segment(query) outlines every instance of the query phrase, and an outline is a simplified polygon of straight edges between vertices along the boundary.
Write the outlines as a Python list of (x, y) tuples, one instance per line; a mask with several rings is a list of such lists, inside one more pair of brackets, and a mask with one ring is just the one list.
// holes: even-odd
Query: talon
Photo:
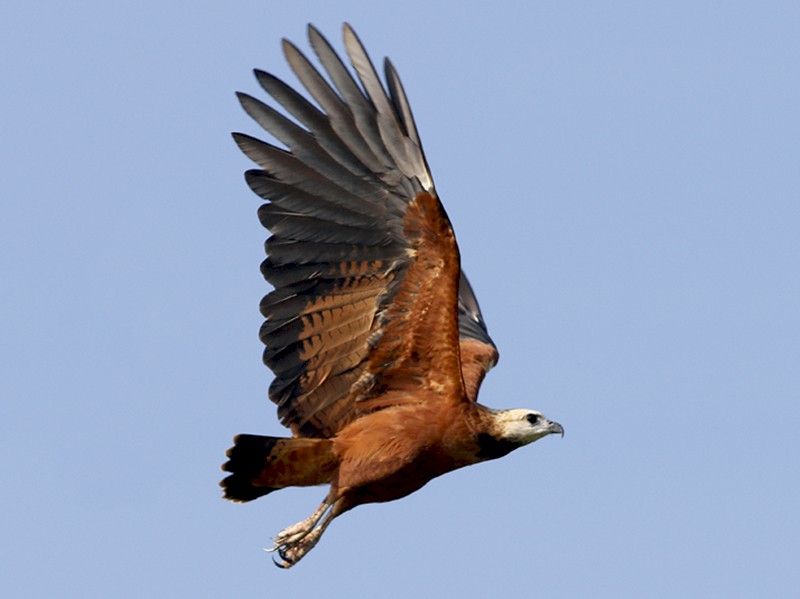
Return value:
[(336, 512), (330, 512), (322, 519), (326, 511), (334, 505), (325, 502), (310, 517), (303, 521), (282, 530), (273, 538), (274, 546), (270, 548), (263, 548), (266, 553), (277, 553), (277, 558), (273, 556), (272, 561), (278, 568), (287, 569), (297, 564), (317, 543), (322, 534), (336, 515)]

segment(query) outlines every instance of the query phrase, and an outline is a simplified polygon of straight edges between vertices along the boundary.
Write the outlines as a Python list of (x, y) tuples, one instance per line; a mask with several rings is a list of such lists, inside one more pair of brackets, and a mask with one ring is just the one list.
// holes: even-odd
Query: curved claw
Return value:
[(272, 560), (274, 565), (282, 569), (287, 569), (293, 566), (297, 562), (287, 555), (287, 551), (291, 548), (283, 544), (277, 544), (271, 548), (265, 548), (264, 551), (268, 553), (272, 553), (277, 552), (279, 560), (272, 556)]
[(280, 560), (276, 559), (274, 555), (272, 558), (272, 561), (275, 566), (283, 569), (287, 569), (293, 566), (296, 563), (288, 557), (284, 552), (288, 549), (280, 546), (276, 546), (271, 549), (265, 549), (266, 552), (273, 552), (277, 551)]

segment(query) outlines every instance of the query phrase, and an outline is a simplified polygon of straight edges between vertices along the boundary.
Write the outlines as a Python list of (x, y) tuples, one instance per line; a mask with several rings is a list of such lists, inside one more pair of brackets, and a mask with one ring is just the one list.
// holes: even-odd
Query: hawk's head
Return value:
[(504, 456), (515, 449), (533, 442), (550, 434), (564, 434), (564, 428), (558, 423), (547, 419), (540, 412), (526, 409), (503, 410), (492, 411), (490, 424), (488, 432), (481, 432), (477, 437), (479, 448), (476, 457), (483, 459), (492, 459)]
[(493, 426), (493, 436), (500, 439), (515, 443), (519, 446), (531, 443), (547, 435), (555, 433), (563, 436), (565, 429), (558, 423), (547, 419), (540, 412), (526, 409), (512, 409), (496, 411)]

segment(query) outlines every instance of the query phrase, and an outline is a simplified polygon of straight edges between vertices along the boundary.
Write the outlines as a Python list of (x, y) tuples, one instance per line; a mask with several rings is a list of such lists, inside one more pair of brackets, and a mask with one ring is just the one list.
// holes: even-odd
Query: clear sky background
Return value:
[[(627, 1), (491, 2), (32, 2), (5, 0), (0, 7), (0, 163), (1, 237), (0, 436), (4, 460), (0, 513), (0, 585), (4, 597), (594, 597), (794, 597), (800, 585), (800, 5), (796, 2)], [(545, 439), (503, 459), (449, 474), (400, 502), (358, 508), (335, 522), (319, 546), (294, 570), (279, 572), (261, 550), (278, 530), (307, 516), (324, 496), (324, 488), (285, 491), (245, 506), (223, 502), (217, 485), (225, 450), (236, 432), (282, 433), (265, 394), (272, 375), (260, 364), (258, 299), (268, 290), (258, 271), (265, 234), (254, 215), (259, 201), (242, 182), (248, 163), (228, 137), (231, 130), (260, 133), (233, 98), (235, 89), (261, 95), (249, 69), (258, 66), (293, 81), (279, 48), (284, 35), (306, 49), (305, 24), (312, 20), (339, 47), (344, 19), (354, 25), (374, 59), (391, 55), (409, 94), (440, 195), (455, 225), (464, 260), (502, 358), (483, 386), (481, 402), (494, 407), (532, 407), (565, 425), (566, 437)]]

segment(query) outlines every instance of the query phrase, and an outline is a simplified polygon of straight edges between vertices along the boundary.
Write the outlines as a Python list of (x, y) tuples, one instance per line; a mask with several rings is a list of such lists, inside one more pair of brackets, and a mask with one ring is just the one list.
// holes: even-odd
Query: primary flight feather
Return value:
[(246, 502), (285, 487), (331, 484), (326, 498), (310, 517), (279, 532), (273, 542), (282, 568), (293, 566), (314, 547), (333, 518), (361, 504), (398, 499), (420, 488), (435, 477), (460, 467), (503, 456), (516, 448), (563, 429), (534, 410), (493, 410), (476, 403), (480, 383), (498, 359), (471, 286), (461, 270), (459, 252), (451, 224), (437, 195), (405, 92), (391, 63), (385, 60), (385, 87), (354, 31), (344, 24), (344, 45), (358, 78), (354, 77), (328, 42), (312, 25), (308, 30), (311, 45), (324, 70), (323, 76), (291, 42), (282, 42), (287, 61), (315, 104), (273, 75), (256, 70), (259, 84), (293, 119), (246, 94), (237, 94), (244, 110), (285, 148), (239, 133), (233, 135), (241, 150), (260, 167), (245, 174), (249, 187), (267, 202), (258, 211), (259, 220), (270, 232), (261, 273), (275, 287), (261, 302), (264, 361), (276, 376), (268, 391), (283, 424), (291, 428), (292, 438), (238, 434), (222, 469), (230, 473), (221, 483), (227, 500)]

